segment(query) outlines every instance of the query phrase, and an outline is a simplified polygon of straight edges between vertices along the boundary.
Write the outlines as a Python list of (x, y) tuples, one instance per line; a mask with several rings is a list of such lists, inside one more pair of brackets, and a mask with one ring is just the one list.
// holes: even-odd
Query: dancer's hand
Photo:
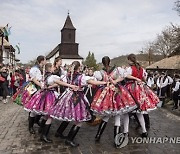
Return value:
[(71, 85), (70, 88), (71, 88), (75, 91), (76, 91), (80, 88), (79, 87), (75, 85)]
[(135, 80), (139, 83), (140, 83), (142, 82), (143, 81), (138, 78)]
[(45, 88), (44, 85), (41, 84), (40, 88), (43, 89)]
[(110, 79), (110, 83), (111, 83), (115, 85), (117, 84), (117, 81), (112, 79), (111, 77)]

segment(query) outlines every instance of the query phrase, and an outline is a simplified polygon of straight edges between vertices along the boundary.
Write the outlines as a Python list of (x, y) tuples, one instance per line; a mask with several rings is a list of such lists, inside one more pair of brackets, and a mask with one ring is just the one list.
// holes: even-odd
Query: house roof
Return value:
[(49, 59), (55, 55), (59, 50), (59, 43), (46, 57), (46, 59)]
[[(11, 45), (3, 36), (3, 45), (6, 46), (11, 46)], [(0, 45), (2, 45), (2, 37), (0, 37)]]
[[(63, 59), (83, 59), (81, 56), (77, 55), (58, 55)], [(46, 57), (47, 60), (54, 56), (55, 54), (59, 52), (59, 45), (61, 44), (58, 44)]]
[(72, 29), (76, 30), (77, 29), (73, 26), (70, 16), (68, 15), (66, 19), (65, 23), (62, 29), (62, 30), (65, 29)]
[(180, 55), (176, 55), (176, 56), (169, 57), (161, 60), (145, 68), (148, 69), (158, 69), (156, 68), (163, 69), (180, 69)]

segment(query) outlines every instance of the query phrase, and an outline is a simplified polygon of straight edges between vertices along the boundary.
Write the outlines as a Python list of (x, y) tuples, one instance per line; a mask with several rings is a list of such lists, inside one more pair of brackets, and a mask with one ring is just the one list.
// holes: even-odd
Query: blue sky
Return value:
[(70, 16), (74, 25), (76, 28), (76, 42), (79, 43), (79, 54), (84, 57), (86, 57), (89, 51), (94, 52), (96, 58), (99, 62), (103, 56), (106, 55), (110, 56), (111, 58), (130, 53), (137, 53), (145, 46), (147, 42), (155, 39), (156, 35), (162, 31), (169, 23), (180, 24), (180, 18), (177, 14), (177, 12), (172, 10), (174, 4), (174, 0), (0, 0), (0, 26), (4, 26), (8, 23), (12, 26), (10, 38), (10, 42), (15, 46), (19, 41), (21, 48), (21, 54), (16, 56), (24, 63), (36, 58), (39, 55), (45, 55), (53, 49), (60, 41), (60, 31), (62, 28), (66, 19), (68, 10), (70, 11)]

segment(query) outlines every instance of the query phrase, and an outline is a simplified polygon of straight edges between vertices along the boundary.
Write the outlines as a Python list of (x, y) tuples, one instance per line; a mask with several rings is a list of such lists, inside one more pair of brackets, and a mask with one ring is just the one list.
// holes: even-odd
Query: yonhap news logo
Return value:
[(123, 147), (127, 145), (129, 141), (130, 142), (133, 144), (166, 144), (164, 143), (169, 144), (180, 144), (180, 137), (127, 137), (129, 136), (122, 133), (118, 134), (117, 134), (115, 138), (115, 144), (120, 147)]
[(180, 137), (148, 137), (144, 138), (140, 137), (130, 137), (133, 144), (140, 144), (144, 143), (149, 144), (162, 144), (166, 143), (173, 144), (179, 144), (180, 142)]

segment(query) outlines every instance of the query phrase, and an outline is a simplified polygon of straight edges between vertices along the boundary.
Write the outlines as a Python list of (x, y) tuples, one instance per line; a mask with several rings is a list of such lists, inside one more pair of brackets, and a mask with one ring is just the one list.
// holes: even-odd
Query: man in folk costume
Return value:
[(172, 96), (174, 103), (174, 107), (171, 109), (175, 110), (173, 109), (178, 109), (178, 103), (180, 100), (180, 76), (177, 74), (175, 74), (175, 80), (172, 86), (172, 94), (173, 98)]
[(158, 95), (160, 100), (162, 104), (162, 108), (163, 106), (164, 105), (166, 96), (167, 88), (169, 82), (167, 77), (165, 73), (166, 72), (162, 72), (160, 76), (157, 80), (157, 87), (158, 87), (157, 91), (157, 95)]
[(148, 86), (153, 90), (155, 88), (154, 84), (155, 85), (153, 74), (153, 72), (149, 72), (151, 73), (148, 73), (146, 81)]

